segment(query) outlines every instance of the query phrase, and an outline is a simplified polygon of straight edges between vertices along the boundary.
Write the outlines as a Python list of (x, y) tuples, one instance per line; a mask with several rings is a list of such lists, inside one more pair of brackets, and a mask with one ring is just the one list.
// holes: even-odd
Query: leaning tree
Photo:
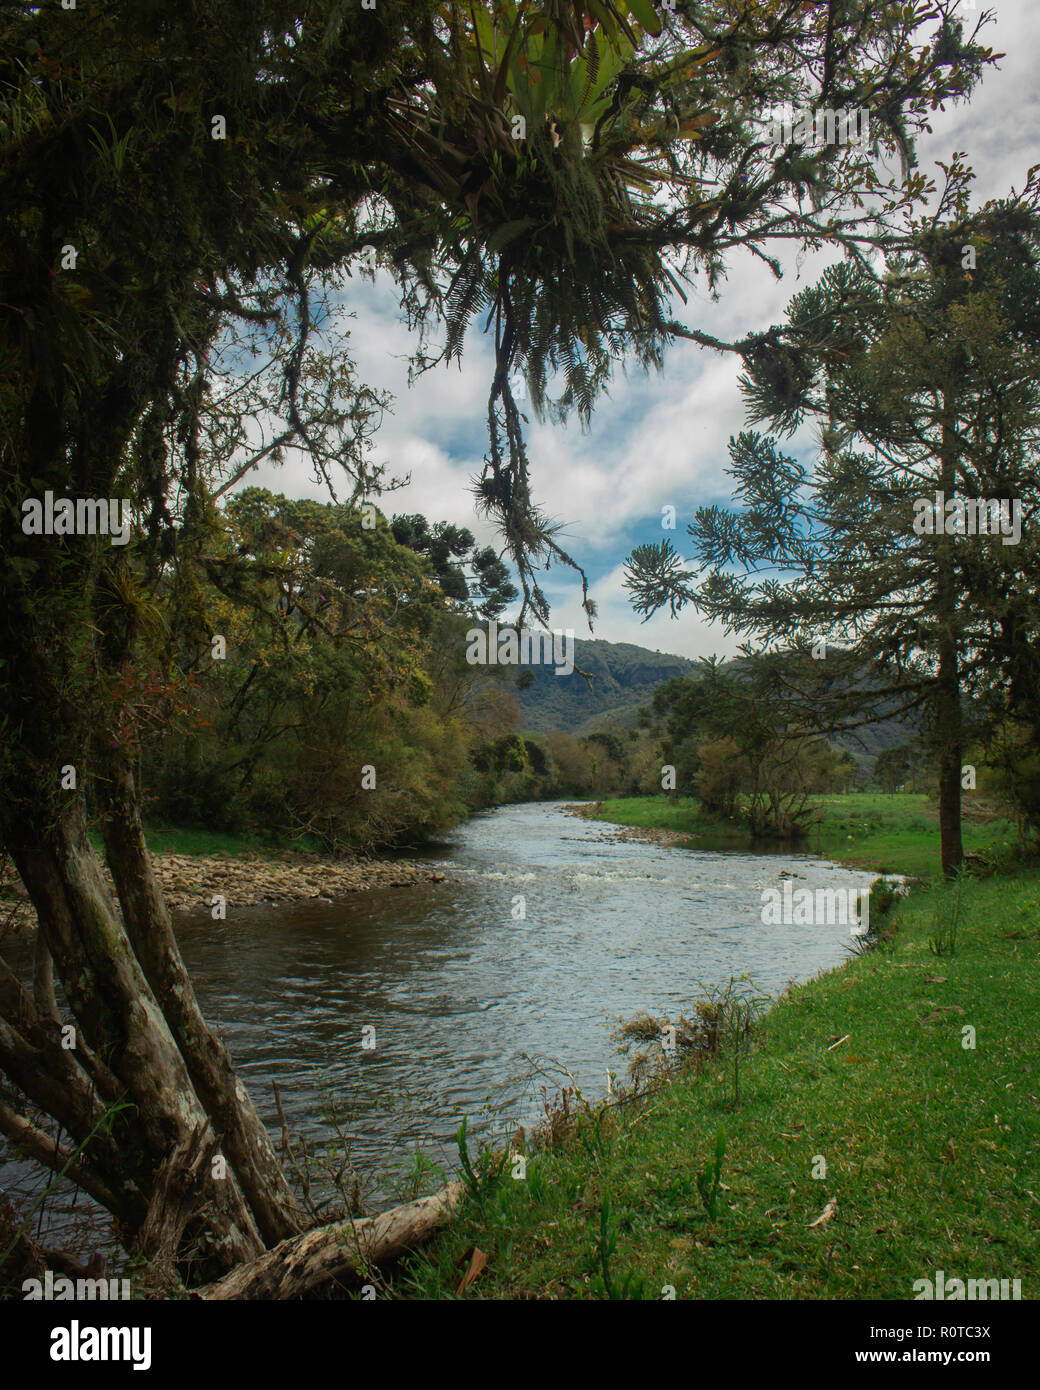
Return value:
[[(913, 166), (913, 139), (937, 104), (966, 95), (991, 54), (961, 30), (953, 0), (686, 0), (659, 12), (646, 0), (506, 0), (490, 9), (451, 1), (383, 0), (370, 9), (342, 0), (198, 0), (192, 6), (102, 0), (77, 10), (10, 2), (0, 18), (0, 200), (6, 212), (0, 255), (0, 834), (40, 921), (32, 981), (0, 962), (0, 1132), (43, 1165), (68, 1174), (114, 1216), (123, 1240), (168, 1288), (225, 1276), (224, 1292), (297, 1293), (352, 1263), (342, 1228), (311, 1231), (223, 1044), (202, 1018), (145, 845), (133, 752), (151, 697), (136, 664), (162, 644), (155, 594), (179, 595), (178, 623), (208, 624), (193, 575), (210, 563), (218, 497), (258, 458), (296, 444), (330, 485), (342, 480), (353, 500), (377, 487), (363, 447), (376, 404), (345, 368), (322, 399), (313, 398), (314, 293), (377, 261), (396, 276), (407, 320), (420, 335), (416, 369), (461, 352), (467, 327), (479, 317), (494, 335), (495, 368), (488, 399), (489, 448), (477, 500), (498, 523), (524, 589), (525, 610), (547, 616), (532, 566), (565, 555), (531, 496), (522, 424), (508, 378), (525, 372), (536, 409), (587, 414), (618, 356), (657, 365), (671, 336), (716, 340), (675, 320), (671, 300), (696, 275), (714, 289), (733, 247), (771, 260), (770, 246), (839, 244), (852, 259), (900, 242), (895, 219), (926, 191)], [(232, 337), (254, 334), (281, 367), (276, 433), (251, 456), (232, 425), (214, 465), (214, 365)], [(100, 536), (25, 534), (23, 502), (51, 498), (128, 500), (135, 521), (126, 547)], [(870, 111), (870, 140), (861, 147), (775, 143), (766, 127), (781, 104)], [(370, 1256), (410, 1233), (406, 1218), (392, 1216), (367, 1229)], [(886, 179), (877, 156), (899, 152), (906, 177)], [(111, 886), (87, 830), (95, 816)]]

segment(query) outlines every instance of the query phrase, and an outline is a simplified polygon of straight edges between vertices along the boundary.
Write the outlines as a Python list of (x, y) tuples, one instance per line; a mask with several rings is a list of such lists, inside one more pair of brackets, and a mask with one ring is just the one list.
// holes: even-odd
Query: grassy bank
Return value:
[[(177, 855), (231, 859), (245, 858), (257, 855), (274, 856), (282, 852), (322, 853), (319, 842), (308, 836), (298, 840), (257, 832), (232, 833), (209, 829), (170, 827), (166, 826), (146, 826), (145, 833), (148, 848), (153, 855)], [(99, 833), (92, 831), (88, 834), (96, 850), (103, 854), (103, 842)]]
[(203, 829), (190, 829), (156, 826), (145, 829), (149, 850), (154, 854), (167, 854), (240, 858), (258, 854), (269, 854), (281, 851), (320, 852), (319, 842), (308, 839), (297, 840), (256, 833), (232, 833)]
[[(938, 822), (935, 804), (924, 794), (903, 793), (892, 795), (865, 792), (819, 797), (818, 818), (806, 839), (795, 846), (796, 851), (834, 859), (854, 868), (927, 877), (938, 870)], [(653, 796), (613, 799), (598, 803), (589, 815), (619, 825), (670, 830), (712, 842), (743, 846), (751, 843), (743, 827), (705, 814), (696, 799)], [(965, 800), (964, 841), (966, 852), (1005, 859), (1013, 852), (1016, 841), (1014, 828), (1002, 819), (993, 817), (969, 797)]]
[[(669, 1284), (680, 1298), (908, 1299), (915, 1283), (944, 1269), (947, 1278), (1021, 1278), (1023, 1298), (1035, 1298), (1040, 1288), (1040, 1044), (1036, 1027), (1040, 949), (1040, 872), (1031, 871), (964, 884), (955, 954), (938, 957), (929, 948), (937, 911), (948, 921), (951, 902), (921, 888), (895, 908), (891, 942), (806, 985), (796, 987), (758, 1024), (740, 1071), (739, 1102), (734, 1103), (732, 1070), (725, 1056), (683, 1074), (659, 1091), (584, 1119), (549, 1150), (529, 1151), (525, 1179), (513, 1181), (508, 1168), (435, 1245), (411, 1258), (396, 1277), (396, 1296), (454, 1299), (477, 1247), (487, 1263), (461, 1296), (474, 1299), (659, 1297)], [(710, 1169), (721, 1129), (725, 1145), (713, 1219), (709, 1213)]]

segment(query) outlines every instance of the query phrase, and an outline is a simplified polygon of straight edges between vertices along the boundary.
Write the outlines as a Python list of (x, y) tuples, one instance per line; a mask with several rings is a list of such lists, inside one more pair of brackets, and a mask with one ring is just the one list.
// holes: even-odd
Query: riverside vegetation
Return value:
[[(727, 1011), (748, 1009), (747, 989), (737, 982), (690, 1009), (695, 1020), (678, 1020), (676, 1052), (640, 1061), (641, 1080), (608, 1105), (594, 1106), (567, 1089), (547, 1099), (545, 1124), (537, 1135), (516, 1135), (513, 1150), (526, 1154), (526, 1175), (517, 1181), (503, 1155), (484, 1154), (482, 1181), (451, 1228), (424, 1251), (414, 1253), (386, 1288), (393, 1296), (429, 1298), (738, 1298), (911, 1299), (915, 1282), (943, 1268), (948, 1277), (1022, 1277), (1022, 1297), (1037, 1296), (1030, 1276), (1040, 1265), (1040, 1094), (1040, 1043), (1034, 1026), (1040, 937), (1040, 868), (1031, 864), (985, 880), (963, 873), (954, 893), (942, 882), (917, 881), (906, 898), (875, 885), (868, 943), (842, 967), (789, 991), (749, 1029), (726, 1029)], [(889, 861), (916, 862), (916, 807), (882, 827)], [(669, 1020), (636, 1021), (628, 1034), (653, 1040)], [(603, 808), (618, 823), (628, 814), (624, 804)], [(677, 815), (661, 798), (661, 821)]]
[[(808, 823), (798, 844), (799, 850), (843, 862), (850, 867), (878, 872), (928, 877), (936, 868), (937, 811), (932, 797), (925, 793), (884, 794), (872, 790), (814, 797), (814, 819)], [(701, 838), (739, 848), (752, 844), (747, 826), (742, 821), (708, 812), (696, 797), (615, 797), (582, 808), (582, 815), (685, 839), (694, 847)], [(967, 804), (963, 837), (967, 853), (993, 865), (1012, 863), (1021, 849), (1013, 822), (1000, 807)]]

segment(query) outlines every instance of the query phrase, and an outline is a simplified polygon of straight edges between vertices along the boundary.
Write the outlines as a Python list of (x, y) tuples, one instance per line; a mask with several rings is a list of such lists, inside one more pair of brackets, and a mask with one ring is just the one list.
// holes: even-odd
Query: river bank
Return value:
[[(607, 822), (632, 833), (664, 843), (744, 849), (782, 848), (788, 853), (821, 857), (850, 868), (929, 879), (939, 868), (937, 808), (927, 794), (905, 793), (855, 792), (819, 796), (815, 821), (801, 840), (778, 847), (754, 842), (740, 823), (707, 815), (694, 798), (659, 796), (628, 797), (568, 806), (568, 810), (587, 819)], [(963, 839), (966, 852), (976, 867), (1013, 863), (1018, 853), (1016, 829), (981, 798), (968, 796), (964, 800)]]
[[(567, 1113), (557, 1103), (548, 1120), (556, 1142), (527, 1148), (523, 1181), (508, 1164), (497, 1179), (485, 1162), (485, 1189), (444, 1235), (409, 1259), (388, 1290), (395, 1297), (505, 1299), (911, 1299), (928, 1296), (941, 1269), (949, 1280), (1019, 1280), (1023, 1300), (1040, 1293), (1040, 1092), (1040, 1045), (1034, 1021), (1040, 946), (1040, 870), (1025, 867), (1013, 875), (963, 883), (959, 906), (942, 890), (919, 887), (894, 907), (885, 945), (786, 993), (755, 1028), (740, 1062), (738, 1094), (729, 1053), (688, 1066), (657, 1091), (585, 1114), (572, 1095)], [(476, 1248), (483, 1258), (478, 1278), (461, 1283)], [(936, 955), (929, 943), (945, 931), (952, 954)]]
[[(226, 911), (239, 907), (317, 900), (328, 902), (358, 892), (374, 889), (446, 881), (444, 871), (402, 860), (331, 859), (307, 852), (255, 850), (233, 855), (153, 853), (153, 863), (167, 903), (172, 912), (212, 911), (214, 898), (224, 897)], [(35, 932), (36, 915), (18, 879), (12, 883), (15, 896), (0, 904), (0, 919), (11, 917), (13, 930), (21, 936)], [(112, 884), (106, 868), (105, 877), (111, 889)]]
[[(604, 812), (611, 802), (568, 803), (561, 808), (567, 813), (591, 821), (603, 821), (605, 828), (608, 824), (614, 827), (609, 837), (618, 840), (642, 840), (667, 845), (694, 846), (700, 837), (698, 833), (688, 830), (678, 830), (659, 825), (634, 825), (607, 818)], [(735, 833), (734, 840), (744, 843), (748, 837)]]

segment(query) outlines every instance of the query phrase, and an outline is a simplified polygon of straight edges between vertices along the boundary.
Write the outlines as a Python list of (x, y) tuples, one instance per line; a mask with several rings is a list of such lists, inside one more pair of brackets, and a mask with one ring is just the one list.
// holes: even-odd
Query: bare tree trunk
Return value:
[[(82, 1142), (102, 1118), (115, 1088), (134, 1108), (115, 1117), (109, 1134), (96, 1133), (81, 1161), (110, 1193), (124, 1193), (116, 1214), (133, 1228), (142, 1222), (158, 1169), (172, 1151), (187, 1150), (196, 1132), (211, 1133), (210, 1121), (113, 904), (86, 832), (82, 792), (69, 793), (55, 815), (51, 788), (39, 788), (40, 817), (23, 814), (4, 816), (5, 843), (37, 910), (39, 923), (77, 1025), (76, 1049), (62, 1048), (59, 1023), (41, 1018), (30, 999), (4, 967), (0, 973), (0, 1060), (11, 1079)], [(264, 1246), (232, 1171), (223, 1179), (211, 1178), (206, 1187), (207, 1216), (212, 1235), (207, 1253), (220, 1270), (260, 1254)], [(78, 1049), (80, 1038), (91, 1048)]]
[(275, 1154), (268, 1132), (236, 1075), (225, 1047), (202, 1018), (190, 977), (185, 968), (145, 840), (133, 778), (125, 756), (106, 754), (102, 760), (108, 809), (103, 821), (107, 860), (121, 904), (124, 921), (135, 952), (161, 1008), (199, 1098), (213, 1122), (223, 1155), (234, 1172), (264, 1240), (268, 1246), (300, 1232), (306, 1223)]
[(941, 866), (943, 874), (949, 876), (957, 872), (964, 859), (961, 804), (963, 741), (957, 652), (944, 642), (940, 660), (937, 697), (935, 706), (937, 721), (940, 842)]
[[(964, 858), (961, 817), (963, 734), (957, 629), (957, 603), (954, 544), (954, 537), (943, 534), (936, 537), (939, 573), (938, 584), (938, 666), (934, 738), (938, 754), (938, 776), (941, 866), (944, 875), (952, 875), (960, 868)], [(950, 403), (951, 396), (948, 392), (944, 397), (941, 439), (941, 462), (940, 487), (948, 498), (955, 494), (957, 482), (956, 436)]]

